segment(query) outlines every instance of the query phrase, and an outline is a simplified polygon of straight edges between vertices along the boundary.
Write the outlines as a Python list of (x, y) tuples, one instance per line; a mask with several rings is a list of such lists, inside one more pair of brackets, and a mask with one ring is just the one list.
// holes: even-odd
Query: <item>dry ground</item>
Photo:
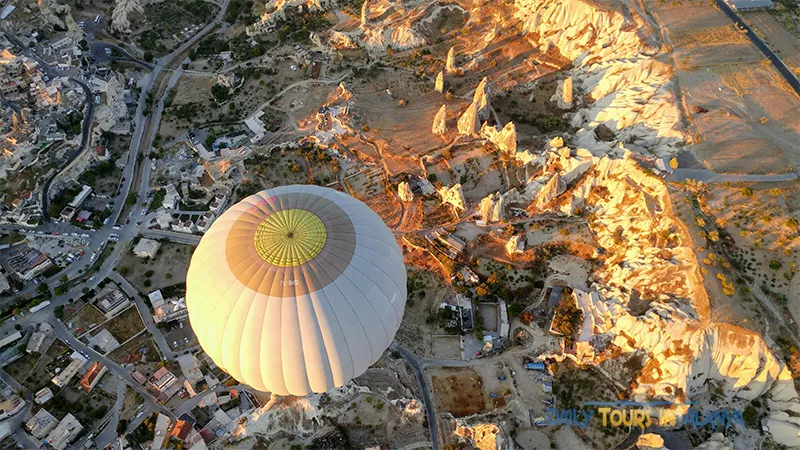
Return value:
[(130, 307), (109, 321), (105, 326), (119, 343), (123, 343), (141, 331), (145, 328), (137, 308), (135, 305), (131, 305)]
[(440, 359), (450, 359), (461, 360), (461, 347), (460, 345), (461, 337), (456, 335), (438, 335), (432, 337), (432, 357)]
[[(800, 129), (800, 98), (793, 93), (755, 46), (742, 38), (722, 12), (708, 5), (660, 5), (654, 0), (647, 0), (646, 5), (668, 31), (668, 36), (674, 47), (671, 60), (676, 66), (678, 79), (686, 109), (694, 128), (695, 145), (691, 148), (697, 159), (713, 171), (739, 173), (779, 173), (800, 168), (800, 143), (796, 140)], [(707, 108), (709, 113), (695, 114), (695, 107)]]
[(76, 306), (73, 314), (66, 317), (64, 321), (71, 333), (76, 336), (80, 336), (87, 332), (94, 327), (103, 323), (107, 320), (106, 316), (97, 308), (94, 305), (86, 303), (79, 307)]
[(742, 12), (742, 15), (761, 37), (764, 38), (775, 51), (784, 61), (792, 69), (800, 68), (800, 39), (786, 29), (775, 17), (773, 12), (767, 11)]
[(484, 412), (487, 408), (483, 387), (483, 380), (473, 369), (437, 369), (431, 376), (431, 382), (436, 405), (439, 413), (448, 412), (452, 413), (454, 417), (462, 417)]
[[(194, 250), (193, 246), (169, 242), (163, 242), (157, 254), (155, 259), (143, 259), (136, 256), (131, 252), (125, 252), (119, 266), (120, 273), (140, 292), (150, 292), (160, 288), (178, 283), (184, 282), (191, 256)], [(153, 272), (150, 277), (146, 276), (149, 270)]]

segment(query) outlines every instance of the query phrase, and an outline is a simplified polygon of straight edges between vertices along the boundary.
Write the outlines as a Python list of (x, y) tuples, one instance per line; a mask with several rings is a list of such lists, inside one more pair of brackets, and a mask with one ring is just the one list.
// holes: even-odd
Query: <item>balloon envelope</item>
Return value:
[(214, 362), (235, 378), (257, 389), (283, 395), (302, 395), (330, 390), (361, 374), (379, 358), (392, 341), (402, 319), (406, 298), (406, 272), (401, 251), (394, 237), (378, 215), (363, 203), (346, 194), (331, 189), (310, 185), (294, 185), (267, 190), (246, 198), (217, 218), (194, 252), (188, 272), (186, 302), (190, 320), (201, 346)]

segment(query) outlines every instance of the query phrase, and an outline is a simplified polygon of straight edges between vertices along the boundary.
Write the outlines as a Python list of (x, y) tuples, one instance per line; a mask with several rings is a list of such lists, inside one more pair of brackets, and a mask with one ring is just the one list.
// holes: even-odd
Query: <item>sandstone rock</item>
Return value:
[(410, 202), (414, 200), (414, 195), (408, 183), (404, 181), (398, 184), (398, 195), (401, 200), (405, 202)]
[(437, 75), (435, 82), (435, 89), (437, 92), (442, 93), (444, 89), (444, 84), (443, 73), (441, 70)]
[(483, 121), (489, 119), (490, 93), (488, 85), (488, 79), (484, 77), (476, 89), (473, 96), (473, 103), (476, 107), (476, 109), (479, 119)]
[(361, 26), (364, 27), (367, 25), (369, 14), (368, 4), (369, 2), (368, 1), (364, 1), (362, 5), (360, 18), (361, 22)]
[(446, 61), (445, 70), (449, 73), (453, 73), (455, 70), (455, 48), (454, 46), (449, 49), (446, 59)]
[(477, 111), (476, 104), (472, 103), (457, 121), (457, 127), (460, 134), (465, 135), (471, 135), (476, 133), (480, 127), (480, 122)]
[(487, 223), (500, 221), (505, 217), (504, 204), (504, 197), (498, 192), (495, 193), (488, 196), (481, 200), (478, 210), (482, 220)]
[(536, 201), (537, 207), (541, 208), (545, 206), (561, 194), (566, 190), (566, 183), (562, 180), (558, 174), (555, 174), (539, 192)]
[(446, 106), (447, 105), (443, 104), (434, 117), (433, 122), (432, 129), (432, 133), (442, 135), (447, 132), (447, 123), (446, 125), (447, 113)]
[(440, 189), (438, 192), (441, 198), (442, 204), (449, 204), (453, 206), (457, 209), (463, 211), (465, 208), (465, 201), (462, 186), (461, 184), (456, 184), (451, 187)]
[(664, 441), (662, 437), (656, 434), (652, 433), (645, 433), (640, 436), (637, 440), (635, 445), (638, 449), (643, 450), (669, 450), (664, 447)]
[(562, 109), (571, 109), (573, 105), (573, 80), (571, 76), (559, 82), (556, 91), (551, 98), (551, 101), (557, 103), (558, 107)]
[(513, 156), (517, 153), (517, 136), (515, 126), (513, 122), (508, 122), (500, 132), (496, 128), (485, 123), (481, 128), (481, 136), (488, 140), (493, 144), (501, 151)]
[(524, 241), (520, 239), (520, 236), (514, 234), (507, 242), (505, 247), (507, 254), (511, 255), (513, 254), (522, 253), (524, 250)]

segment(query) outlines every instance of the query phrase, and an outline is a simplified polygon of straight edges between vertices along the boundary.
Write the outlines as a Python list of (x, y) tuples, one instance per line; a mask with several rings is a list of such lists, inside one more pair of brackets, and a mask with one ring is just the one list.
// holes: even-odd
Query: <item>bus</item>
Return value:
[(30, 313), (35, 313), (44, 308), (50, 305), (52, 303), (49, 301), (44, 301), (29, 309)]

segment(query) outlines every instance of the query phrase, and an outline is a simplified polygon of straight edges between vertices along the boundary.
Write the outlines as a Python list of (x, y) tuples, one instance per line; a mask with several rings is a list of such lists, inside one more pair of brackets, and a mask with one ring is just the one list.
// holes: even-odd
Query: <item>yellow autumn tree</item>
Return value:
[(679, 164), (676, 158), (674, 156), (669, 162), (670, 167), (674, 170), (678, 168)]

